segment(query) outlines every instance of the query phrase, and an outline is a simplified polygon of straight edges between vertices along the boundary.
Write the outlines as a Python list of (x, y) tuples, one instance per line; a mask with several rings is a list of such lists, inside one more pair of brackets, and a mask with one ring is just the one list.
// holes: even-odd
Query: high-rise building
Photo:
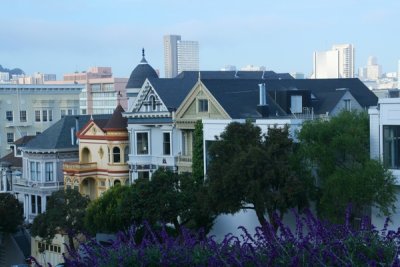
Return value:
[(199, 69), (199, 45), (197, 41), (183, 41), (181, 40), (177, 42), (178, 69), (178, 74), (182, 72), (183, 71), (198, 71)]
[(164, 50), (165, 72), (165, 78), (171, 78), (176, 77), (180, 72), (185, 71), (195, 71), (199, 70), (199, 45), (197, 41), (182, 41), (180, 35), (165, 35), (164, 38)]
[(332, 50), (335, 50), (339, 52), (338, 56), (339, 73), (340, 77), (338, 78), (353, 78), (354, 76), (354, 48), (352, 44), (338, 44), (332, 46)]
[(312, 78), (354, 78), (354, 47), (350, 44), (340, 44), (338, 45), (333, 45), (331, 50), (320, 52), (314, 52), (313, 59), (314, 60), (313, 64), (314, 66)]
[(171, 78), (175, 77), (178, 73), (178, 65), (177, 46), (177, 42), (181, 40), (181, 36), (179, 35), (167, 35), (165, 36), (164, 37), (164, 53), (165, 73), (165, 77), (167, 78)]

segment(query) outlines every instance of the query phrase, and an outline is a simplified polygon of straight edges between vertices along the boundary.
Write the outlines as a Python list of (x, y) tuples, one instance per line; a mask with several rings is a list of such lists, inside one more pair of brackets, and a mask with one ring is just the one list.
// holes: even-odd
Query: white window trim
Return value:
[[(45, 162), (44, 166), (45, 164), (44, 176), (45, 182), (54, 182), (55, 180), (55, 163), (52, 161), (47, 161), (49, 162)], [(49, 163), (53, 164), (52, 165), (52, 180), (48, 181), (47, 178), (47, 172), (46, 165)]]
[[(135, 131), (134, 140), (135, 138), (134, 147), (135, 145), (134, 151), (136, 156), (149, 156), (151, 153), (151, 138), (150, 131)], [(147, 133), (148, 137), (148, 153), (146, 154), (138, 154), (137, 147), (137, 134), (139, 133)]]

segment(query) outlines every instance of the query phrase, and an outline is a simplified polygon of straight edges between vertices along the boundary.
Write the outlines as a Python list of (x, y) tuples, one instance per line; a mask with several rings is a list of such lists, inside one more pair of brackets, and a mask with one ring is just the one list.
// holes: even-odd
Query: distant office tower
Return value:
[(339, 55), (337, 54), (340, 52), (333, 50), (328, 50), (330, 51), (320, 52), (314, 52), (313, 59), (313, 63), (314, 67), (313, 74), (312, 78), (318, 79), (329, 78), (339, 78), (339, 66), (338, 59)]
[(339, 66), (339, 73), (340, 77), (338, 78), (353, 78), (354, 76), (354, 47), (350, 44), (339, 44), (337, 45), (333, 45), (332, 50), (340, 51), (339, 52), (339, 58), (338, 62)]
[(181, 36), (177, 35), (168, 35), (164, 36), (164, 53), (165, 73), (165, 77), (167, 78), (171, 78), (175, 77), (178, 73), (178, 69), (177, 42), (181, 40)]
[(343, 44), (341, 45), (333, 45), (332, 49), (327, 51), (321, 52), (314, 52), (313, 59), (313, 64), (314, 66), (312, 78), (354, 78), (354, 47), (350, 44)]
[(197, 41), (183, 41), (181, 40), (177, 42), (178, 70), (178, 74), (182, 72), (183, 71), (198, 71), (199, 69), (199, 45)]
[(180, 35), (165, 35), (164, 38), (164, 50), (165, 72), (165, 78), (172, 78), (178, 75), (180, 72), (188, 70), (199, 70), (199, 45), (197, 41), (182, 41)]
[(363, 67), (359, 68), (358, 78), (365, 81), (375, 81), (382, 77), (382, 67), (377, 62), (377, 58), (373, 56), (371, 56), (368, 58), (368, 62), (366, 67)]

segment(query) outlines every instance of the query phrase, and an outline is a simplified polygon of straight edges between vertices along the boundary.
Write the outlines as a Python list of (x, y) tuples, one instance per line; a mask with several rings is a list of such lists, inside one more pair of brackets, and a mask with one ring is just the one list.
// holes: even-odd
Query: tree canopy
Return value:
[(68, 235), (70, 248), (74, 250), (75, 248), (73, 241), (74, 236), (84, 230), (84, 220), (86, 209), (89, 203), (89, 198), (80, 194), (77, 190), (71, 189), (61, 189), (52, 193), (48, 200), (46, 210), (45, 212), (35, 217), (31, 229), (32, 236), (38, 236), (48, 241), (54, 238), (55, 235), (59, 233), (65, 233)]
[(23, 208), (22, 203), (19, 202), (13, 194), (7, 193), (0, 193), (0, 233), (12, 233), (16, 231), (18, 227), (22, 224), (24, 219), (23, 214)]
[(102, 233), (114, 233), (120, 230), (127, 229), (138, 218), (139, 214), (134, 214), (135, 210), (132, 208), (133, 202), (137, 201), (137, 197), (134, 190), (131, 190), (130, 186), (122, 185), (116, 185), (108, 190), (100, 197), (89, 204), (85, 218), (85, 227), (90, 233), (94, 234), (99, 232)]
[(334, 222), (343, 222), (346, 208), (349, 204), (353, 206), (353, 216), (362, 216), (362, 210), (373, 205), (377, 206), (385, 215), (390, 215), (395, 199), (395, 188), (393, 176), (384, 168), (380, 162), (370, 159), (369, 154), (369, 121), (367, 112), (351, 112), (345, 111), (329, 120), (318, 120), (305, 122), (299, 134), (300, 147), (299, 151), (305, 165), (316, 173), (316, 183), (318, 187), (317, 202), (317, 208), (319, 215)]
[(209, 198), (216, 213), (235, 213), (243, 209), (254, 209), (261, 225), (267, 221), (264, 215), (266, 211), (271, 223), (277, 229), (277, 225), (274, 214), (277, 213), (280, 218), (291, 208), (306, 204), (308, 191), (306, 179), (299, 177), (295, 171), (291, 162), (294, 148), (293, 143), (289, 136), (287, 127), (283, 128), (268, 128), (268, 135), (261, 135), (261, 129), (250, 122), (242, 123), (233, 122), (228, 125), (217, 141), (212, 144), (208, 152), (211, 160), (207, 173), (207, 183), (209, 187)]
[(150, 180), (146, 179), (140, 179), (130, 186), (116, 186), (110, 189), (106, 192), (98, 199), (94, 201), (89, 205), (85, 222), (86, 227), (93, 233), (98, 232), (102, 232), (113, 233), (127, 228), (133, 224), (140, 225), (145, 221), (152, 225), (156, 225), (160, 223), (172, 223), (178, 232), (182, 225), (191, 228), (204, 228), (207, 232), (211, 228), (214, 218), (208, 209), (204, 208), (202, 196), (205, 196), (204, 189), (196, 183), (192, 175), (188, 174), (178, 174), (160, 167), (152, 176)]

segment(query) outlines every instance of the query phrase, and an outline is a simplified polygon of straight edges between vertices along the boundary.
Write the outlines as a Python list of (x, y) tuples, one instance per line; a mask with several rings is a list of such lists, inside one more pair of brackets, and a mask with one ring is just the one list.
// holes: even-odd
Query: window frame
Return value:
[[(142, 156), (149, 155), (150, 155), (150, 132), (148, 131), (136, 131), (135, 134), (135, 144), (136, 148), (135, 151), (136, 155)], [(139, 153), (138, 139), (138, 135), (141, 134), (146, 134), (147, 136), (147, 153)]]
[[(115, 145), (112, 149), (112, 155), (113, 163), (121, 163), (121, 151), (120, 147), (116, 146)], [(117, 150), (119, 151), (116, 151)]]
[(41, 122), (41, 111), (40, 110), (36, 110), (34, 111), (35, 117), (35, 122)]
[(20, 122), (27, 122), (27, 114), (26, 110), (20, 110)]
[[(172, 155), (172, 132), (170, 131), (164, 131), (162, 132), (163, 140), (163, 154), (164, 156), (168, 156)], [(169, 138), (168, 142), (166, 142), (165, 135), (168, 134)], [(169, 153), (166, 153), (166, 145), (168, 144)]]
[(198, 105), (197, 109), (198, 113), (208, 113), (209, 111), (209, 103), (208, 99), (204, 98), (199, 98), (197, 101), (197, 105)]
[[(45, 181), (48, 182), (53, 182), (54, 180), (54, 163), (52, 162), (45, 162)], [(49, 167), (51, 168), (48, 168)]]
[[(7, 138), (7, 143), (10, 144), (14, 143), (15, 139), (15, 134), (12, 132), (7, 132), (6, 136)], [(12, 140), (9, 138), (12, 134)]]
[(6, 121), (8, 122), (12, 122), (14, 121), (13, 112), (12, 110), (7, 110), (6, 113)]

